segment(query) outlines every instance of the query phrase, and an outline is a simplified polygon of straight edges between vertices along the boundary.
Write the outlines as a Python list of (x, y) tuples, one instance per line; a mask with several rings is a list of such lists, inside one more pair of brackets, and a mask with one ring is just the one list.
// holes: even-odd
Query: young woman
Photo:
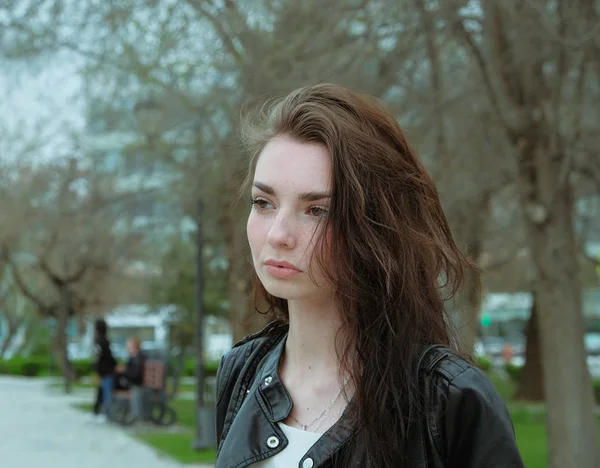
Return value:
[(472, 268), (453, 240), (433, 182), (406, 141), (397, 121), (374, 100), (334, 85), (325, 84), (299, 89), (274, 104), (246, 135), (252, 154), (248, 182), (252, 205), (246, 228), (256, 275), (255, 296), (258, 310), (268, 313), (273, 321), (262, 331), (241, 341), (222, 358), (217, 377), (217, 468), (256, 467), (371, 467), (375, 468), (418, 467), (522, 467), (509, 414), (497, 391), (483, 373), (453, 351), (445, 304), (458, 290), (466, 270)]

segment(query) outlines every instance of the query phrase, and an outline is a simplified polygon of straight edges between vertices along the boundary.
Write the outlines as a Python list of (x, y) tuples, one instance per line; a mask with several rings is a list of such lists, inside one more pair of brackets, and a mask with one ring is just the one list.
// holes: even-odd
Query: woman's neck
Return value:
[(336, 345), (341, 324), (341, 320), (333, 301), (319, 304), (310, 304), (288, 301), (289, 317), (289, 333), (287, 338), (281, 372), (289, 379), (293, 381), (304, 381), (323, 382), (332, 378), (338, 379), (339, 371), (339, 361), (336, 349)]

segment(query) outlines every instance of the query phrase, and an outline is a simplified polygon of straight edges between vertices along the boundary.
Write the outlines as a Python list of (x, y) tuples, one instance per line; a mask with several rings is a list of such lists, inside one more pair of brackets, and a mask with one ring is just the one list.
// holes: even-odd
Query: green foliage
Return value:
[[(189, 358), (185, 360), (183, 376), (190, 377), (195, 376), (196, 362), (195, 358)], [(219, 363), (220, 362), (206, 362), (204, 366), (205, 377), (215, 377)]]
[(44, 323), (37, 325), (31, 338), (31, 346), (29, 350), (29, 356), (42, 357), (50, 355), (52, 352), (52, 338), (50, 330)]
[(89, 376), (94, 374), (94, 361), (90, 359), (83, 359), (79, 360), (75, 360), (71, 362), (77, 378), (80, 378), (85, 376)]
[[(156, 307), (166, 304), (171, 304), (177, 306), (175, 321), (170, 330), (170, 337), (171, 345), (187, 349), (193, 345), (195, 333), (195, 292), (196, 284), (195, 247), (191, 241), (175, 235), (171, 240), (169, 246), (162, 259), (161, 264), (162, 275), (151, 284), (151, 288), (149, 302)], [(206, 315), (224, 315), (227, 295), (226, 286), (226, 271), (218, 266), (220, 259), (219, 249), (209, 245), (205, 250), (204, 263), (204, 303)]]
[[(50, 357), (29, 356), (27, 357), (17, 357), (5, 360), (0, 360), (0, 375), (30, 376), (31, 377), (47, 375), (50, 364)], [(70, 361), (73, 367), (77, 378), (94, 375), (94, 362), (90, 359), (81, 359)], [(184, 364), (183, 376), (191, 377), (195, 376), (196, 362), (195, 358), (187, 358)], [(205, 377), (215, 377), (219, 362), (207, 362), (205, 365)]]
[(479, 356), (474, 358), (476, 364), (478, 368), (485, 372), (489, 372), (490, 371), (492, 367), (492, 363), (490, 359), (486, 357), (482, 356)]
[(15, 358), (0, 360), (0, 375), (7, 375), (33, 377), (40, 375), (44, 369), (49, 367), (49, 357), (15, 357)]
[(507, 373), (511, 380), (517, 384), (519, 383), (522, 370), (523, 366), (518, 366), (508, 363), (505, 365), (505, 369)]
[[(50, 366), (55, 366), (54, 362), (51, 364), (49, 356), (28, 356), (26, 357), (17, 357), (9, 359), (0, 360), (0, 375), (8, 375), (34, 377), (48, 375)], [(86, 359), (84, 360), (77, 360), (71, 361), (76, 373), (77, 378), (93, 374), (93, 361)]]
[[(506, 372), (509, 377), (510, 381), (514, 385), (518, 385), (521, 377), (523, 366), (518, 366), (510, 364), (506, 364), (505, 367)], [(600, 405), (600, 380), (596, 380), (593, 382), (594, 394), (596, 402)]]

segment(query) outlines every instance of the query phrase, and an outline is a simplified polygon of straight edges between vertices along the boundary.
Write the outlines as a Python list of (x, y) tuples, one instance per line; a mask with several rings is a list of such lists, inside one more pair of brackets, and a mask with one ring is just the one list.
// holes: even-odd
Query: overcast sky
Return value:
[[(78, 72), (76, 59), (65, 54), (57, 54), (34, 62), (30, 61), (21, 63), (12, 62), (6, 63), (0, 68), (0, 91), (2, 95), (0, 102), (0, 127), (5, 129), (0, 138), (38, 139), (43, 137), (48, 145), (47, 150), (36, 156), (41, 160), (60, 156), (58, 149), (63, 145), (65, 137), (73, 130), (81, 130), (84, 125), (84, 119), (81, 81)], [(12, 156), (3, 152), (0, 156), (4, 159)]]

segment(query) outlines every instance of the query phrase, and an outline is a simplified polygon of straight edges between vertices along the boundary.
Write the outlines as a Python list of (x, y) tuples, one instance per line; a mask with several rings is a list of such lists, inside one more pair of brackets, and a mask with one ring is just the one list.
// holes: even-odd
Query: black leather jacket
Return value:
[[(505, 404), (492, 384), (482, 372), (445, 348), (433, 348), (426, 353), (419, 365), (419, 371), (424, 378), (429, 410), (427, 420), (421, 422), (422, 427), (411, 428), (409, 462), (407, 468), (495, 468), (524, 467), (516, 445), (512, 423)], [(271, 324), (262, 331), (244, 339), (222, 358), (217, 375), (217, 430), (218, 454), (215, 468), (241, 468), (274, 455), (286, 447), (287, 441), (277, 423), (286, 419), (292, 408), (292, 401), (279, 377), (278, 367), (287, 334), (287, 327)], [(372, 467), (360, 445), (346, 444), (358, 433), (343, 415), (309, 450), (299, 463), (298, 468), (343, 468), (338, 459), (352, 460), (353, 467)], [(347, 458), (346, 450), (352, 450), (351, 458)]]

